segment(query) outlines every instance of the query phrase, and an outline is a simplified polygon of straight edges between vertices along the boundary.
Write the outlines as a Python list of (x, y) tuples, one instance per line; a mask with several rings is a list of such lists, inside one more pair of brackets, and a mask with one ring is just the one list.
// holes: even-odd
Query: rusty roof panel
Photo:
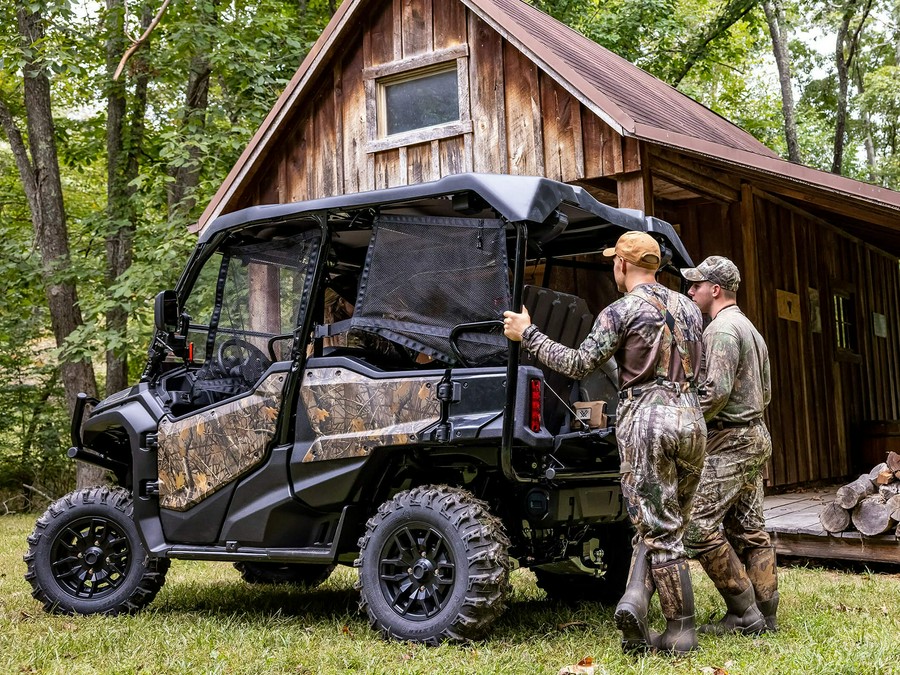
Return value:
[[(551, 68), (563, 70), (570, 69), (588, 83), (589, 87), (581, 87), (581, 92), (601, 108), (610, 100), (633, 122), (769, 157), (777, 157), (774, 152), (751, 135), (699, 103), (648, 73), (521, 0), (463, 0), (468, 4), (477, 7), (500, 23), (500, 30), (515, 41), (519, 41)], [(564, 78), (567, 73), (558, 71)], [(506, 21), (499, 13), (506, 14)]]

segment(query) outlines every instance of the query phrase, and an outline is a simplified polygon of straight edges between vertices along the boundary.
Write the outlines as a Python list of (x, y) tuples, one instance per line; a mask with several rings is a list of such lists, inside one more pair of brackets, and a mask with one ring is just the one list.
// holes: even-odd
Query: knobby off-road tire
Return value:
[(538, 587), (545, 591), (549, 599), (566, 603), (575, 603), (583, 601), (597, 602), (609, 606), (615, 605), (624, 593), (627, 583), (632, 552), (631, 539), (633, 533), (629, 527), (615, 526), (608, 531), (602, 540), (605, 545), (603, 559), (606, 568), (603, 577), (595, 577), (589, 574), (555, 574), (539, 569), (534, 570)]
[(33, 587), (32, 596), (42, 603), (45, 611), (66, 614), (132, 614), (150, 603), (163, 585), (170, 560), (149, 557), (140, 539), (133, 517), (133, 499), (126, 489), (103, 486), (74, 491), (53, 503), (37, 521), (32, 534), (28, 537), (29, 549), (24, 558), (28, 568), (25, 577)]
[(331, 565), (246, 561), (234, 563), (234, 567), (239, 571), (243, 580), (251, 584), (292, 584), (310, 588), (316, 587), (327, 579), (336, 567)]
[(379, 507), (378, 511), (367, 523), (366, 532), (359, 540), (360, 556), (355, 563), (359, 570), (360, 609), (367, 613), (371, 626), (379, 630), (383, 637), (436, 645), (445, 640), (458, 641), (480, 638), (505, 608), (509, 573), (508, 538), (499, 519), (490, 513), (486, 504), (464, 490), (445, 486), (423, 486), (399, 493)]

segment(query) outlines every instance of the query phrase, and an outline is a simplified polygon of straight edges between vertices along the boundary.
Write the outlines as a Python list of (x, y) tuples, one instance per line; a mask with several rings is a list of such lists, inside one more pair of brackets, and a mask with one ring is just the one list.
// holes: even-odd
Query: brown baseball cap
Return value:
[(741, 279), (737, 266), (730, 260), (723, 256), (709, 256), (695, 268), (683, 268), (681, 272), (685, 279), (694, 282), (708, 281), (730, 291), (737, 292)]
[(654, 271), (658, 270), (661, 260), (661, 254), (659, 244), (649, 234), (639, 231), (629, 231), (620, 236), (614, 248), (608, 248), (603, 251), (604, 256), (610, 258), (618, 256), (630, 263), (642, 268)]

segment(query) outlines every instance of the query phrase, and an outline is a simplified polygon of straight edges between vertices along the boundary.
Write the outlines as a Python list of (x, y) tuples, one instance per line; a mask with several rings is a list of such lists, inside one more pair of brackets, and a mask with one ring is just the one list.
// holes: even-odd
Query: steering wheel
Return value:
[[(272, 364), (263, 351), (254, 345), (240, 338), (232, 337), (221, 343), (216, 351), (216, 364), (223, 372), (236, 375), (235, 368), (239, 370), (240, 375), (246, 380), (254, 380)], [(255, 371), (256, 377), (250, 376)]]

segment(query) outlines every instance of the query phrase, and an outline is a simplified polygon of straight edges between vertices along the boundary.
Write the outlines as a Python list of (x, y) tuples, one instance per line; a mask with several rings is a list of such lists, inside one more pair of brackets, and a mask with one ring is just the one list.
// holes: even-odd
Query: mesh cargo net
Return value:
[[(352, 323), (354, 327), (372, 332), (450, 364), (459, 363), (450, 346), (450, 335), (453, 327), (466, 323), (502, 320), (502, 313), (511, 306), (504, 226), (501, 220), (426, 217), (422, 216), (379, 216), (374, 225), (375, 232), (369, 248)], [(507, 344), (498, 327), (492, 332), (467, 331), (460, 334), (455, 344), (468, 365), (500, 364), (506, 357)]]

